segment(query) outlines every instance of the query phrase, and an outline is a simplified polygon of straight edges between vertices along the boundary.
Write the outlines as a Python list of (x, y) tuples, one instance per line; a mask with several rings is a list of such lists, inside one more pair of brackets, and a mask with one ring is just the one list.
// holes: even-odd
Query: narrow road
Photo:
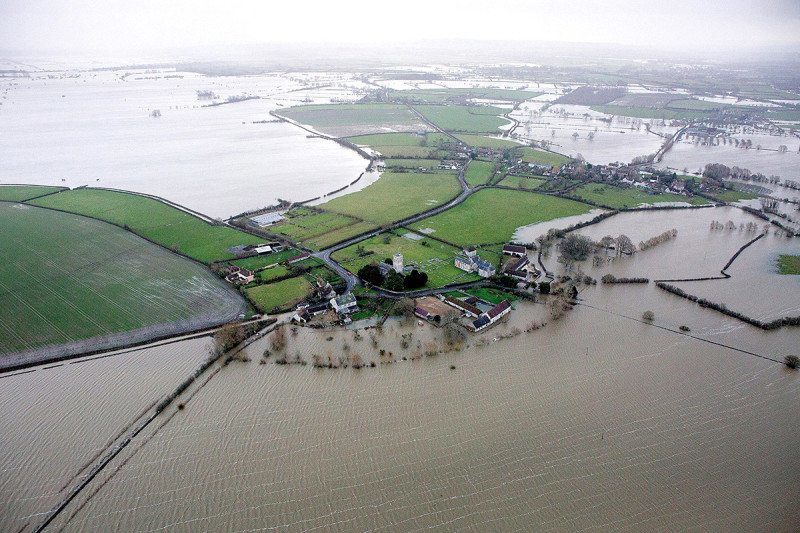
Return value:
[(311, 255), (323, 261), (345, 280), (347, 285), (345, 294), (349, 293), (359, 281), (355, 275), (343, 267), (331, 257), (332, 253), (380, 234), (418, 221), (445, 211), (465, 201), (476, 189), (471, 189), (466, 182), (464, 176), (466, 168), (466, 164), (456, 175), (461, 188), (460, 194), (446, 203), (431, 209), (394, 222), (387, 226), (383, 226), (369, 232), (356, 236)]

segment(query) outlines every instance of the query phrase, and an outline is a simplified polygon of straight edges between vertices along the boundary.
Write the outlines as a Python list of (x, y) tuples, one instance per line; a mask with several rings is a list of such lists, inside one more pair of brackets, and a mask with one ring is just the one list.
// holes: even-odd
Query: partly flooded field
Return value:
[(784, 179), (800, 179), (800, 154), (797, 150), (797, 142), (794, 142), (794, 150), (786, 153), (780, 153), (776, 151), (738, 148), (731, 144), (719, 146), (704, 146), (682, 141), (675, 144), (671, 150), (666, 153), (659, 166), (663, 168), (667, 167), (681, 170), (686, 169), (690, 172), (695, 172), (709, 163), (720, 163), (730, 166), (736, 166), (767, 175), (776, 175)]
[[(71, 505), (54, 524), (69, 531), (144, 530), (284, 529), (413, 530), (424, 528), (493, 530), (568, 529), (671, 529), (788, 530), (800, 519), (800, 513), (793, 504), (800, 458), (787, 443), (798, 442), (800, 431), (795, 423), (800, 387), (797, 376), (774, 362), (587, 306), (578, 306), (569, 316), (542, 330), (455, 353), (363, 370), (315, 370), (310, 367), (257, 365), (264, 342), (250, 347), (251, 363), (232, 363), (216, 376), (160, 431), (137, 451), (85, 506)], [(686, 320), (725, 328), (726, 319), (696, 307), (680, 311)], [(321, 349), (325, 333), (303, 330), (288, 350)], [(401, 352), (389, 332), (379, 345)], [(492, 335), (508, 333), (511, 326), (500, 325)]]
[[(83, 72), (73, 78), (2, 80), (0, 91), (5, 96), (0, 111), (5, 130), (14, 135), (0, 135), (0, 150), (3, 154), (0, 182), (110, 187), (159, 195), (215, 217), (224, 217), (275, 203), (279, 197), (300, 202), (349, 184), (365, 169), (366, 161), (354, 152), (328, 140), (308, 138), (308, 132), (275, 120), (267, 113), (281, 102), (288, 106), (305, 97), (287, 91), (303, 87), (299, 83), (274, 76), (250, 77), (205, 77), (188, 73), (126, 73), (118, 72)], [(200, 107), (213, 101), (198, 99), (197, 91), (210, 91), (222, 99), (245, 94), (261, 98), (210, 107)], [(160, 117), (149, 116), (158, 109)], [(313, 96), (322, 96), (320, 89)]]
[(180, 342), (152, 348), (126, 351), (119, 355), (90, 357), (0, 376), (0, 501), (0, 529), (7, 531), (31, 530), (43, 520), (45, 513), (61, 500), (78, 477), (85, 474), (90, 466), (112, 441), (141, 415), (169, 393), (208, 357), (209, 347), (207, 338)]

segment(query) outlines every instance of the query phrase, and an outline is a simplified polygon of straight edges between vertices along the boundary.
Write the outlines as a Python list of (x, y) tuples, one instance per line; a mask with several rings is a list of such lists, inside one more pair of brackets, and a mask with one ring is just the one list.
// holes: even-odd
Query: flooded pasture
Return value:
[[(218, 374), (165, 426), (127, 458), (124, 466), (102, 486), (87, 504), (70, 505), (54, 525), (70, 531), (137, 530), (284, 529), (414, 530), (423, 528), (492, 530), (566, 529), (787, 529), (800, 519), (791, 495), (797, 494), (800, 457), (787, 443), (799, 441), (800, 431), (794, 422), (800, 391), (800, 381), (777, 363), (581, 304), (565, 318), (538, 331), (452, 353), (368, 369), (321, 370), (293, 365), (256, 364), (266, 342), (250, 346), (251, 363), (232, 362)], [(288, 350), (324, 350), (326, 333), (302, 328)], [(719, 328), (727, 320), (697, 307), (681, 312), (688, 321), (698, 316)], [(391, 332), (379, 345), (402, 352)], [(511, 325), (501, 325), (491, 333), (502, 336)]]

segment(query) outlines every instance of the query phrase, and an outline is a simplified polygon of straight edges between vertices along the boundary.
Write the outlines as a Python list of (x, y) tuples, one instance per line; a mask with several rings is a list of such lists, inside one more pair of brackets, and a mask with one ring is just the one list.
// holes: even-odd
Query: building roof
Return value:
[(354, 295), (347, 293), (349, 294), (342, 295), (335, 298), (336, 305), (340, 307), (354, 304), (356, 303), (356, 299)]
[(495, 268), (491, 263), (481, 258), (476, 258), (475, 261), (479, 269), (484, 270), (494, 270)]
[(490, 319), (494, 319), (499, 315), (506, 310), (510, 308), (510, 304), (508, 300), (504, 300), (498, 304), (485, 313)]
[(490, 319), (486, 316), (482, 316), (472, 322), (472, 325), (475, 330), (482, 329), (480, 328), (484, 327), (490, 323)]
[(506, 244), (503, 248), (503, 252), (514, 253), (519, 253), (524, 254), (526, 253), (526, 249), (523, 245)]
[(476, 316), (479, 316), (481, 313), (480, 309), (462, 300), (460, 300), (450, 297), (445, 297), (443, 301), (455, 307), (461, 309), (467, 312)]

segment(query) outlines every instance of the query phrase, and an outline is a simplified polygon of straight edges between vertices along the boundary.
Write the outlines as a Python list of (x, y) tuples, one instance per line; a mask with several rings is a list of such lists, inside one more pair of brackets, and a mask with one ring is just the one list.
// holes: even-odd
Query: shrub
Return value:
[(550, 292), (551, 286), (550, 282), (546, 281), (543, 281), (539, 283), (538, 287), (541, 294), (549, 294)]
[(654, 314), (652, 311), (648, 310), (643, 313), (642, 318), (644, 321), (648, 322), (652, 322), (654, 319)]
[(691, 331), (689, 327), (685, 325), (682, 325), (678, 328), (683, 332), (687, 332)]
[(796, 369), (800, 363), (800, 358), (796, 355), (786, 355), (784, 358), (784, 363), (787, 367), (792, 369)]

